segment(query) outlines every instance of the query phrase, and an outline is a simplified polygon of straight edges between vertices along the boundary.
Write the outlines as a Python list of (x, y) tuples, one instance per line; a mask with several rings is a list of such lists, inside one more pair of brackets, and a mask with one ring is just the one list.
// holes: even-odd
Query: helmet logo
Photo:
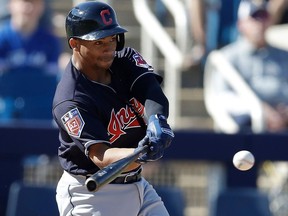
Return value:
[(110, 11), (107, 9), (103, 10), (100, 12), (100, 13), (102, 20), (105, 25), (109, 25), (112, 24), (113, 21), (110, 15)]

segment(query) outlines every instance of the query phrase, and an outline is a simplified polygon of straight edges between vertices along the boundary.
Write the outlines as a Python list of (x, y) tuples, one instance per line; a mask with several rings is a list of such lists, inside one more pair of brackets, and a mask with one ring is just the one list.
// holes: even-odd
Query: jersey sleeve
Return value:
[(116, 52), (116, 55), (114, 61), (115, 62), (114, 67), (118, 67), (117, 70), (120, 76), (120, 77), (125, 78), (125, 79), (130, 81), (130, 87), (132, 88), (134, 82), (142, 76), (147, 75), (154, 75), (160, 84), (162, 81), (162, 77), (154, 71), (154, 69), (151, 65), (147, 63), (140, 53), (134, 49), (133, 48), (127, 47), (120, 51)]
[(88, 149), (91, 145), (99, 143), (103, 143), (109, 145), (110, 145), (109, 138), (107, 134), (107, 131), (99, 119), (90, 112), (85, 106), (75, 102), (71, 101), (66, 101), (56, 106), (53, 110), (53, 115), (55, 120), (63, 134), (64, 133), (69, 136), (62, 136), (62, 138), (66, 143), (73, 142), (88, 156)]
[(153, 67), (146, 62), (139, 52), (138, 52), (132, 48), (126, 48), (116, 54), (116, 59), (117, 65), (120, 69), (117, 70), (124, 82), (129, 84), (129, 88), (130, 94), (143, 104), (144, 104), (145, 108), (146, 117), (155, 114), (162, 114), (168, 117), (169, 108), (169, 104), (167, 99), (162, 90), (160, 85), (162, 82), (162, 77), (155, 72)]

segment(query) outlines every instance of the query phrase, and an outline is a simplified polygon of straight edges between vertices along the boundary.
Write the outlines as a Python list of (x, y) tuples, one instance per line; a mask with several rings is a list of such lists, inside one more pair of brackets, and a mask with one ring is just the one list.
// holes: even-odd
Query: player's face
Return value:
[(90, 65), (90, 67), (92, 67), (96, 69), (109, 69), (114, 59), (116, 47), (117, 45), (117, 39), (116, 35), (112, 35), (114, 36), (110, 36), (97, 40), (91, 41), (79, 40), (80, 45), (79, 52), (80, 58), (82, 58), (82, 63), (87, 64), (86, 66)]

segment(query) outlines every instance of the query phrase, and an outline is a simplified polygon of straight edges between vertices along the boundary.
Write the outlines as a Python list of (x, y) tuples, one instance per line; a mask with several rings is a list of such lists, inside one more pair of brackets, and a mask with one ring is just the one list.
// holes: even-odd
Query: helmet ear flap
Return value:
[(125, 41), (125, 37), (124, 33), (120, 33), (122, 34), (118, 34), (117, 37), (117, 42), (116, 51), (119, 51), (123, 49), (124, 47)]

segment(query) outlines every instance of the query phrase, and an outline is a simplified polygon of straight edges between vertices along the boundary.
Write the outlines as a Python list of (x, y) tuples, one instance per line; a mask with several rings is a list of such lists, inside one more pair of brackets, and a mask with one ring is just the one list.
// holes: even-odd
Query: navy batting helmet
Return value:
[(73, 8), (72, 9), (67, 16), (65, 25), (66, 27), (66, 34), (69, 42), (69, 38), (79, 38), (85, 40), (96, 40), (110, 36), (117, 35), (117, 46), (116, 50), (122, 50), (124, 46), (125, 39), (123, 34), (128, 31), (121, 27), (118, 23), (117, 19), (116, 14), (112, 7), (106, 3), (93, 1), (87, 2), (81, 3)]

